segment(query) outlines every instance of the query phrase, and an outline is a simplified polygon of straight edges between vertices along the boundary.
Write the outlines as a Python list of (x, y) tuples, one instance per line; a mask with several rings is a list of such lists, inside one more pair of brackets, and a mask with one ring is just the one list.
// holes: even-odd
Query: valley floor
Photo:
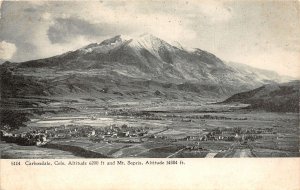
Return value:
[(299, 156), (299, 122), (297, 113), (272, 113), (260, 111), (252, 111), (243, 109), (245, 105), (234, 104), (228, 105), (221, 105), (202, 102), (182, 101), (165, 101), (157, 100), (120, 102), (116, 103), (110, 102), (102, 102), (78, 99), (70, 104), (62, 100), (47, 104), (42, 110), (58, 109), (67, 105), (77, 111), (52, 113), (48, 111), (41, 115), (33, 115), (26, 124), (27, 126), (13, 132), (14, 134), (35, 133), (45, 134), (48, 142), (40, 146), (25, 146), (21, 143), (15, 142), (6, 142), (2, 139), (0, 144), (1, 158), (105, 158), (128, 158), (132, 157), (147, 158), (206, 158), (239, 157), (294, 157)]

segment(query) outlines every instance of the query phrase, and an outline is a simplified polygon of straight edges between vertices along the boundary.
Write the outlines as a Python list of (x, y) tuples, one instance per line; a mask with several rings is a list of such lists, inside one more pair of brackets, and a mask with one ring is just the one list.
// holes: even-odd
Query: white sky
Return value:
[(74, 2), (3, 2), (1, 6), (0, 33), (0, 60), (23, 61), (52, 56), (76, 49), (91, 43), (101, 41), (119, 34), (134, 36), (147, 32), (157, 36), (167, 41), (177, 41), (186, 47), (196, 47), (210, 52), (226, 61), (233, 61), (275, 71), (281, 74), (288, 75), (300, 78), (300, 6), (298, 1), (281, 2), (277, 1), (178, 1), (174, 0), (156, 1), (121, 1), (104, 1)]

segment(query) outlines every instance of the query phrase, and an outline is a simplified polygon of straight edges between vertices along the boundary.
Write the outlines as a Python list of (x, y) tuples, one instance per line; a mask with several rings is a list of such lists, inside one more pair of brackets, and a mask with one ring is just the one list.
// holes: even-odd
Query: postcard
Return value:
[(288, 189), (295, 190), (300, 188), (299, 107), (300, 69), (300, 34), (299, 11), (300, 5), (298, 1), (253, 1), (175, 0), (133, 1), (102, 0), (95, 1), (1, 1), (0, 34), (0, 70), (1, 74), (0, 89), (0, 125), (1, 189), (173, 189)]

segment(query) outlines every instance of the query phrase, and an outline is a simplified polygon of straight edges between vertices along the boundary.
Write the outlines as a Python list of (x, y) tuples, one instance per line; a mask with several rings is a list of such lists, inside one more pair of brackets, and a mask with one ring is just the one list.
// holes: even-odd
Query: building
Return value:
[(125, 131), (127, 132), (122, 132), (118, 133), (118, 136), (121, 137), (129, 137), (130, 133), (129, 135), (129, 131)]

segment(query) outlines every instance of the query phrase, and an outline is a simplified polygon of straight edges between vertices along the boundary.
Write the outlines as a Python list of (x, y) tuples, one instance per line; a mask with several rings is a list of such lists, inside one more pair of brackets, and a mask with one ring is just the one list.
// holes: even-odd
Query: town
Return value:
[(51, 144), (52, 141), (81, 139), (85, 139), (94, 144), (100, 143), (129, 144), (135, 143), (136, 144), (151, 143), (155, 144), (160, 142), (163, 143), (176, 145), (179, 149), (187, 151), (210, 151), (201, 144), (207, 142), (214, 142), (214, 141), (238, 143), (242, 145), (247, 145), (248, 142), (252, 142), (256, 140), (264, 137), (264, 135), (272, 135), (276, 134), (275, 128), (248, 128), (234, 127), (222, 128), (218, 127), (214, 128), (205, 128), (200, 130), (192, 135), (187, 135), (181, 138), (177, 138), (170, 136), (164, 134), (170, 129), (168, 128), (158, 131), (153, 128), (147, 127), (132, 127), (125, 124), (119, 125), (113, 124), (107, 127), (99, 128), (86, 125), (84, 126), (76, 125), (70, 124), (72, 125), (65, 125), (54, 127), (44, 127), (36, 128), (33, 130), (21, 133), (10, 133), (3, 130), (0, 132), (1, 140), (10, 143), (15, 143), (24, 146), (43, 146), (47, 144)]

